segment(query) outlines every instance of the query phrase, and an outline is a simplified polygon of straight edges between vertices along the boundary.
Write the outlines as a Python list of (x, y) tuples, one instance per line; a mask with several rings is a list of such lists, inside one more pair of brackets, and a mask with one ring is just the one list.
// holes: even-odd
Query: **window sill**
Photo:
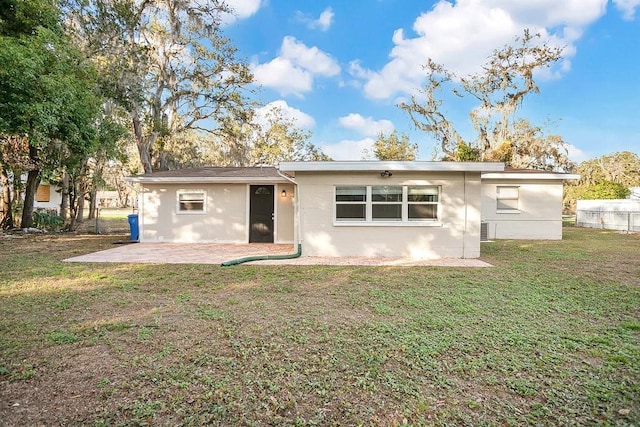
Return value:
[(176, 212), (176, 215), (202, 215), (206, 214), (206, 211), (180, 211)]
[(496, 213), (499, 214), (519, 214), (522, 212), (519, 210), (508, 210), (504, 209), (506, 210), (497, 210)]
[(414, 221), (408, 222), (396, 221), (398, 222), (390, 221), (334, 221), (332, 226), (339, 227), (442, 227), (442, 223), (438, 221)]

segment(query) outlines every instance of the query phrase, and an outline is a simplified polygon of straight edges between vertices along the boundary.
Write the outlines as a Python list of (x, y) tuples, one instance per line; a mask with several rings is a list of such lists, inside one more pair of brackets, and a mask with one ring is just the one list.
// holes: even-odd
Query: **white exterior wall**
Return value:
[(51, 185), (45, 182), (39, 185), (49, 185), (49, 202), (39, 202), (34, 199), (34, 209), (52, 209), (59, 213), (62, 201), (62, 197), (61, 192), (55, 190), (59, 190), (59, 188), (53, 185)]
[[(480, 172), (394, 172), (392, 177), (382, 178), (378, 172), (296, 172), (300, 218), (300, 235), (304, 256), (320, 256), (337, 257), (346, 256), (436, 258), (448, 257), (459, 258), (477, 258), (480, 254)], [(435, 223), (400, 223), (383, 225), (378, 223), (344, 224), (335, 221), (335, 200), (334, 189), (336, 185), (441, 185), (439, 220)]]
[[(139, 212), (140, 242), (225, 243), (247, 243), (249, 238), (249, 184), (152, 184), (146, 183), (140, 197)], [(274, 239), (276, 243), (288, 243), (293, 241), (293, 205), (291, 196), (281, 197), (281, 190), (286, 188), (287, 194), (293, 195), (293, 186), (288, 184), (275, 184), (275, 206)], [(177, 213), (179, 191), (206, 191), (206, 213)]]
[[(487, 223), (489, 239), (540, 239), (557, 240), (562, 239), (562, 214), (563, 180), (535, 180), (533, 175), (530, 179), (482, 179), (482, 222)], [(519, 188), (518, 212), (498, 212), (496, 196), (498, 186), (514, 186)]]
[[(277, 184), (275, 190), (276, 197), (275, 214), (275, 235), (274, 237), (275, 243), (294, 243), (294, 224), (295, 220), (294, 211), (295, 189), (294, 184)], [(282, 193), (283, 189), (287, 194), (282, 198)]]

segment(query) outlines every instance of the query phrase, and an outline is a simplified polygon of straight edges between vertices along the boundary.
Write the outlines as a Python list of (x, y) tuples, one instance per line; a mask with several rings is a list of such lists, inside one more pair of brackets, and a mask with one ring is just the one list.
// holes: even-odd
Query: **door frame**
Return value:
[(246, 243), (253, 243), (250, 241), (251, 237), (251, 186), (268, 186), (273, 188), (273, 226), (272, 231), (273, 239), (273, 243), (277, 243), (277, 229), (278, 201), (276, 197), (279, 191), (278, 184), (270, 183), (251, 183), (246, 185), (246, 201), (247, 205), (246, 212)]

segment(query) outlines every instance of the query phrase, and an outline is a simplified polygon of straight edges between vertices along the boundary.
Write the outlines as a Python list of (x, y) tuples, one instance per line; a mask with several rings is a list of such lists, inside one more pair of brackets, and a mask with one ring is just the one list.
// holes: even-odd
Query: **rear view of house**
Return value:
[(332, 161), (328, 162), (282, 162), (279, 167), (207, 168), (175, 170), (131, 177), (129, 181), (139, 185), (140, 242), (262, 243), (301, 243), (303, 256), (346, 257), (471, 258), (479, 258), (481, 238), (558, 239), (562, 237), (562, 185), (564, 179), (576, 179), (575, 175), (505, 169), (503, 163), (473, 162)]

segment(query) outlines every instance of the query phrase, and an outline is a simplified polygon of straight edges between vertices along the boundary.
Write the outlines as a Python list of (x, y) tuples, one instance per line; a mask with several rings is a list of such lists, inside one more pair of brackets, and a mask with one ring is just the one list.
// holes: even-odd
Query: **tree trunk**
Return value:
[(147, 137), (143, 134), (142, 124), (138, 115), (135, 111), (132, 114), (132, 118), (134, 134), (140, 158), (145, 174), (152, 173), (152, 166), (150, 150), (152, 143), (155, 138)]
[(69, 218), (69, 202), (70, 197), (69, 184), (69, 176), (67, 171), (65, 170), (63, 174), (62, 185), (62, 199), (60, 209), (60, 215), (66, 222)]
[(0, 229), (7, 229), (14, 228), (13, 213), (12, 211), (13, 205), (11, 197), (11, 185), (8, 174), (4, 168), (0, 166), (0, 184), (2, 188), (2, 193), (1, 195), (2, 203), (0, 206), (1, 215), (0, 220)]
[(79, 184), (77, 186), (76, 201), (77, 205), (77, 209), (75, 217), (75, 221), (80, 224), (84, 222), (84, 213), (85, 191), (83, 185)]
[(93, 188), (89, 193), (89, 210), (88, 219), (91, 219), (89, 220), (95, 219), (96, 215), (95, 215), (97, 200), (97, 191)]
[(22, 216), (20, 228), (28, 228), (33, 226), (33, 216), (35, 197), (37, 192), (37, 188), (40, 182), (40, 170), (29, 170), (27, 176), (27, 181), (25, 187), (25, 195)]

